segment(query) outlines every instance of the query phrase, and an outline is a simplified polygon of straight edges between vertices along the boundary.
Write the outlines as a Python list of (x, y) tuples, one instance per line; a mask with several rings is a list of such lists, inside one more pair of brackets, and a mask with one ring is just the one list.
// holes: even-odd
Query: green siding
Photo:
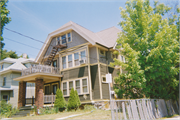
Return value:
[(100, 99), (100, 92), (99, 81), (98, 66), (99, 65), (95, 65), (90, 67), (91, 71), (91, 77), (92, 91), (92, 97), (93, 101), (95, 99)]
[(62, 80), (66, 80), (70, 79), (83, 77), (88, 76), (88, 66), (84, 66), (86, 67), (81, 67), (73, 69), (72, 69), (65, 71), (61, 72), (61, 73), (63, 76)]

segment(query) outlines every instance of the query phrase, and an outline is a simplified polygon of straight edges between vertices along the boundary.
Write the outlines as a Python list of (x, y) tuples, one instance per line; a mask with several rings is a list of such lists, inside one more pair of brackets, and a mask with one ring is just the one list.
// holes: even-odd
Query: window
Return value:
[(71, 34), (69, 33), (67, 34), (68, 38), (68, 42), (71, 42)]
[(3, 86), (7, 85), (6, 84), (6, 77), (4, 77), (3, 80)]
[(8, 95), (3, 95), (3, 101), (4, 99), (7, 103), (8, 99)]
[(55, 96), (57, 89), (57, 84), (55, 85), (53, 85), (53, 93)]
[(101, 50), (99, 50), (101, 55), (105, 56), (105, 51), (100, 49)]
[(45, 86), (45, 95), (49, 95), (50, 93), (49, 89), (50, 87), (49, 86)]
[(60, 44), (60, 37), (57, 37), (58, 44)]
[(63, 95), (67, 95), (67, 82), (64, 82), (63, 85)]
[(114, 58), (118, 59), (118, 55), (117, 54), (113, 54), (112, 52), (111, 56), (112, 54), (112, 59), (114, 59)]
[(79, 53), (74, 53), (74, 60), (75, 66), (79, 65)]
[(81, 59), (86, 59), (86, 56), (85, 51), (81, 51), (80, 53), (81, 57)]
[(102, 78), (102, 82), (106, 82), (106, 77), (104, 75)]
[(61, 36), (62, 44), (65, 44), (66, 42), (66, 34)]
[(83, 93), (84, 93), (88, 92), (87, 81), (87, 79), (82, 79), (82, 87)]
[(75, 83), (75, 87), (77, 88), (75, 88), (77, 91), (79, 95), (81, 91), (80, 90), (80, 80), (76, 80)]
[(57, 60), (56, 60), (54, 61), (53, 62), (53, 67), (57, 67)]
[(71, 91), (71, 90), (73, 87), (73, 81), (72, 81), (70, 82), (69, 83), (69, 96)]
[(72, 61), (72, 54), (70, 55), (68, 55), (68, 66), (69, 68), (73, 66)]
[(67, 68), (66, 67), (66, 56), (62, 57), (62, 59), (63, 69)]
[(1, 68), (3, 71), (3, 67), (4, 67), (2, 63)]

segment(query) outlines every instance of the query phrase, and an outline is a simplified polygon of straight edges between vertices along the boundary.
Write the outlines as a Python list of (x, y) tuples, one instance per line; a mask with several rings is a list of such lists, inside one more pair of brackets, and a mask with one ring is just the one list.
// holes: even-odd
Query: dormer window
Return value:
[(68, 42), (71, 42), (71, 33), (69, 33), (67, 34), (68, 40)]
[(66, 34), (61, 36), (62, 44), (65, 44), (66, 42)]

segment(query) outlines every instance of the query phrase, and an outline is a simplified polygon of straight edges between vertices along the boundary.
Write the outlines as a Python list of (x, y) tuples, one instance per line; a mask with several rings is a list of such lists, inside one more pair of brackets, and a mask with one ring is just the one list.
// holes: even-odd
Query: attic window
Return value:
[(62, 44), (65, 44), (66, 42), (66, 34), (61, 36)]
[(71, 33), (69, 33), (67, 34), (68, 40), (68, 42), (71, 42)]

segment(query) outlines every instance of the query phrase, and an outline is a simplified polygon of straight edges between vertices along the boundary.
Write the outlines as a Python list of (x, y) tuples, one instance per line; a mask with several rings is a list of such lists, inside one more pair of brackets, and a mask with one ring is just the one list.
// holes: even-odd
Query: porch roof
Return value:
[(34, 81), (38, 78), (39, 79), (43, 79), (43, 80), (45, 83), (55, 81), (57, 81), (61, 79), (62, 76), (63, 78), (63, 75), (55, 74), (47, 73), (43, 73), (37, 72), (39, 73), (35, 73), (23, 76), (18, 77), (13, 79), (13, 80), (17, 81), (32, 82), (36, 82)]

